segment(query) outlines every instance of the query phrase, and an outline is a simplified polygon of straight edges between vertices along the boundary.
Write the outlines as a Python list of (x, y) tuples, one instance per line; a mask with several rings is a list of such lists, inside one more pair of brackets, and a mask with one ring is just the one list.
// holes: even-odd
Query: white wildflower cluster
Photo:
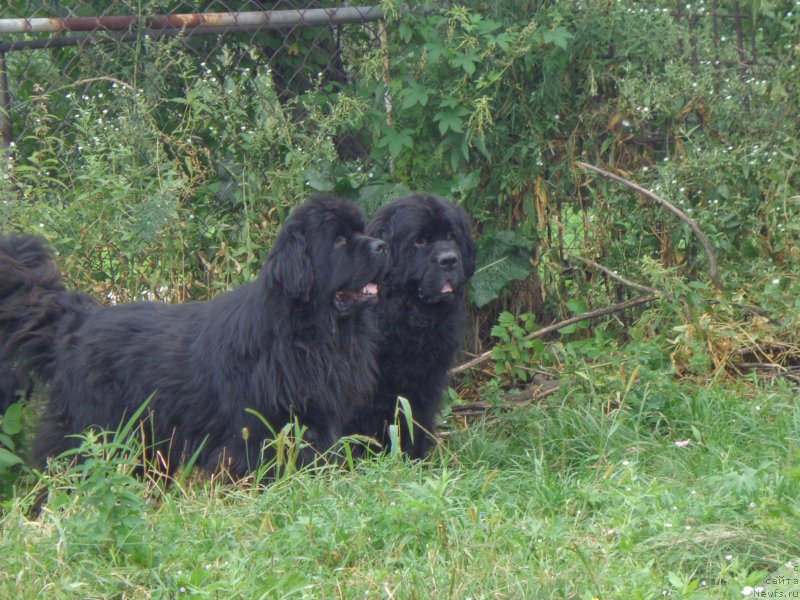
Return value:
[[(15, 161), (14, 152), (16, 147), (15, 142), (11, 141), (9, 144), (8, 153), (0, 164), (0, 172), (3, 180), (8, 180), (15, 167)], [(5, 200), (4, 203), (8, 203)]]

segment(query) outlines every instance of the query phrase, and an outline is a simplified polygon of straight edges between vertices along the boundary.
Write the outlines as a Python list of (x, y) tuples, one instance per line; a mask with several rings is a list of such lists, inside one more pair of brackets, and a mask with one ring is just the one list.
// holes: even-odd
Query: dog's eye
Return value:
[(339, 248), (344, 247), (347, 243), (347, 239), (343, 236), (339, 235), (341, 236), (337, 236), (334, 240), (334, 248)]
[(446, 237), (447, 241), (453, 241), (455, 240), (455, 236), (453, 232), (451, 231), (449, 232), (448, 232)]
[(415, 241), (414, 243), (416, 247), (420, 248), (426, 246), (427, 242), (427, 240), (426, 239), (422, 237), (418, 237)]

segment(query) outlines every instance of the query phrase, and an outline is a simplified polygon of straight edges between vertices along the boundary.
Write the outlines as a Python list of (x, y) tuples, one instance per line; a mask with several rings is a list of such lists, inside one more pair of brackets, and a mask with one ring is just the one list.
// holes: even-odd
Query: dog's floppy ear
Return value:
[(384, 208), (378, 210), (368, 224), (365, 233), (369, 236), (379, 238), (385, 242), (391, 247), (394, 235), (393, 219), (394, 211)]
[(290, 298), (307, 302), (310, 298), (314, 282), (313, 268), (305, 237), (302, 232), (294, 228), (284, 228), (278, 237), (265, 263), (264, 272), (266, 285), (271, 288), (282, 288)]

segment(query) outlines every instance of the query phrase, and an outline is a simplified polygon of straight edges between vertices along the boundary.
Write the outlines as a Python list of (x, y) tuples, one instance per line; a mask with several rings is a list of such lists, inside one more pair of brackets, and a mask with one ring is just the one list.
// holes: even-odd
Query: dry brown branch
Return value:
[(450, 406), (453, 414), (464, 417), (469, 416), (474, 416), (484, 414), (492, 408), (491, 404), (485, 401), (477, 401), (473, 402)]
[(532, 389), (525, 390), (516, 394), (506, 396), (506, 400), (510, 403), (515, 404), (525, 404), (538, 401), (550, 396), (557, 392), (560, 388), (560, 384), (557, 382), (551, 385), (534, 390)]
[[(630, 300), (605, 308), (587, 312), (582, 314), (545, 327), (527, 335), (524, 339), (536, 339), (578, 322), (603, 316), (623, 311), (661, 298), (659, 293)], [(485, 362), (491, 358), (491, 350), (490, 350), (461, 365), (454, 367), (449, 374), (454, 375), (477, 366)]]
[(657, 203), (671, 212), (689, 226), (704, 248), (709, 260), (709, 277), (717, 288), (721, 290), (724, 288), (718, 273), (718, 265), (714, 249), (710, 241), (707, 237), (700, 229), (697, 223), (681, 210), (669, 202), (650, 191), (622, 177), (598, 167), (579, 161), (576, 163), (581, 167), (610, 179), (617, 181), (638, 192)]
[(784, 371), (788, 372), (790, 370), (785, 367), (781, 365), (772, 363), (751, 363), (740, 363), (735, 365), (735, 367), (740, 368), (745, 368), (767, 370), (775, 370)]
[[(519, 406), (537, 402), (554, 394), (561, 388), (557, 382), (551, 386), (534, 389), (528, 389), (515, 393), (507, 393), (505, 396), (505, 406)], [(451, 406), (452, 413), (456, 416), (461, 417), (471, 417), (484, 415), (490, 411), (493, 407), (489, 402), (483, 401), (472, 402)]]

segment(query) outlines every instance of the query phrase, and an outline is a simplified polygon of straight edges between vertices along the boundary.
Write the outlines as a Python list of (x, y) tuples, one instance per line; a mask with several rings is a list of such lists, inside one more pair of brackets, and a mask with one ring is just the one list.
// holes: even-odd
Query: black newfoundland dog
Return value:
[(432, 195), (418, 194), (391, 202), (378, 210), (367, 227), (368, 234), (384, 240), (389, 248), (391, 266), (380, 287), (378, 311), (381, 335), (378, 360), (379, 376), (377, 390), (369, 407), (362, 410), (347, 428), (348, 432), (373, 437), (386, 448), (389, 442), (388, 427), (394, 423), (398, 395), (409, 400), (415, 422), (412, 440), (403, 417), (399, 418), (401, 447), (406, 454), (414, 458), (422, 458), (432, 446), (432, 436), (448, 379), (448, 371), (461, 344), (466, 322), (465, 286), (475, 270), (475, 246), (471, 236), (469, 218), (463, 210), (445, 199)]
[(365, 235), (363, 217), (355, 206), (324, 194), (295, 209), (281, 230), (257, 280), (210, 301), (173, 305), (145, 302), (101, 308), (86, 296), (67, 291), (45, 245), (36, 236), (0, 237), (0, 330), (15, 361), (49, 383), (49, 401), (34, 446), (34, 459), (39, 463), (77, 445), (73, 436), (91, 427), (114, 430), (152, 396), (141, 426), (147, 443), (158, 449), (170, 471), (197, 451), (197, 466), (212, 471), (223, 465), (236, 478), (276, 456), (266, 444), (274, 435), (261, 419), (245, 410), (250, 408), (266, 420), (275, 433), (295, 418), (307, 430), (299, 461), (305, 464), (331, 447), (342, 435), (344, 425), (374, 391), (376, 368), (376, 326), (374, 310), (378, 282), (388, 262), (385, 242)]

